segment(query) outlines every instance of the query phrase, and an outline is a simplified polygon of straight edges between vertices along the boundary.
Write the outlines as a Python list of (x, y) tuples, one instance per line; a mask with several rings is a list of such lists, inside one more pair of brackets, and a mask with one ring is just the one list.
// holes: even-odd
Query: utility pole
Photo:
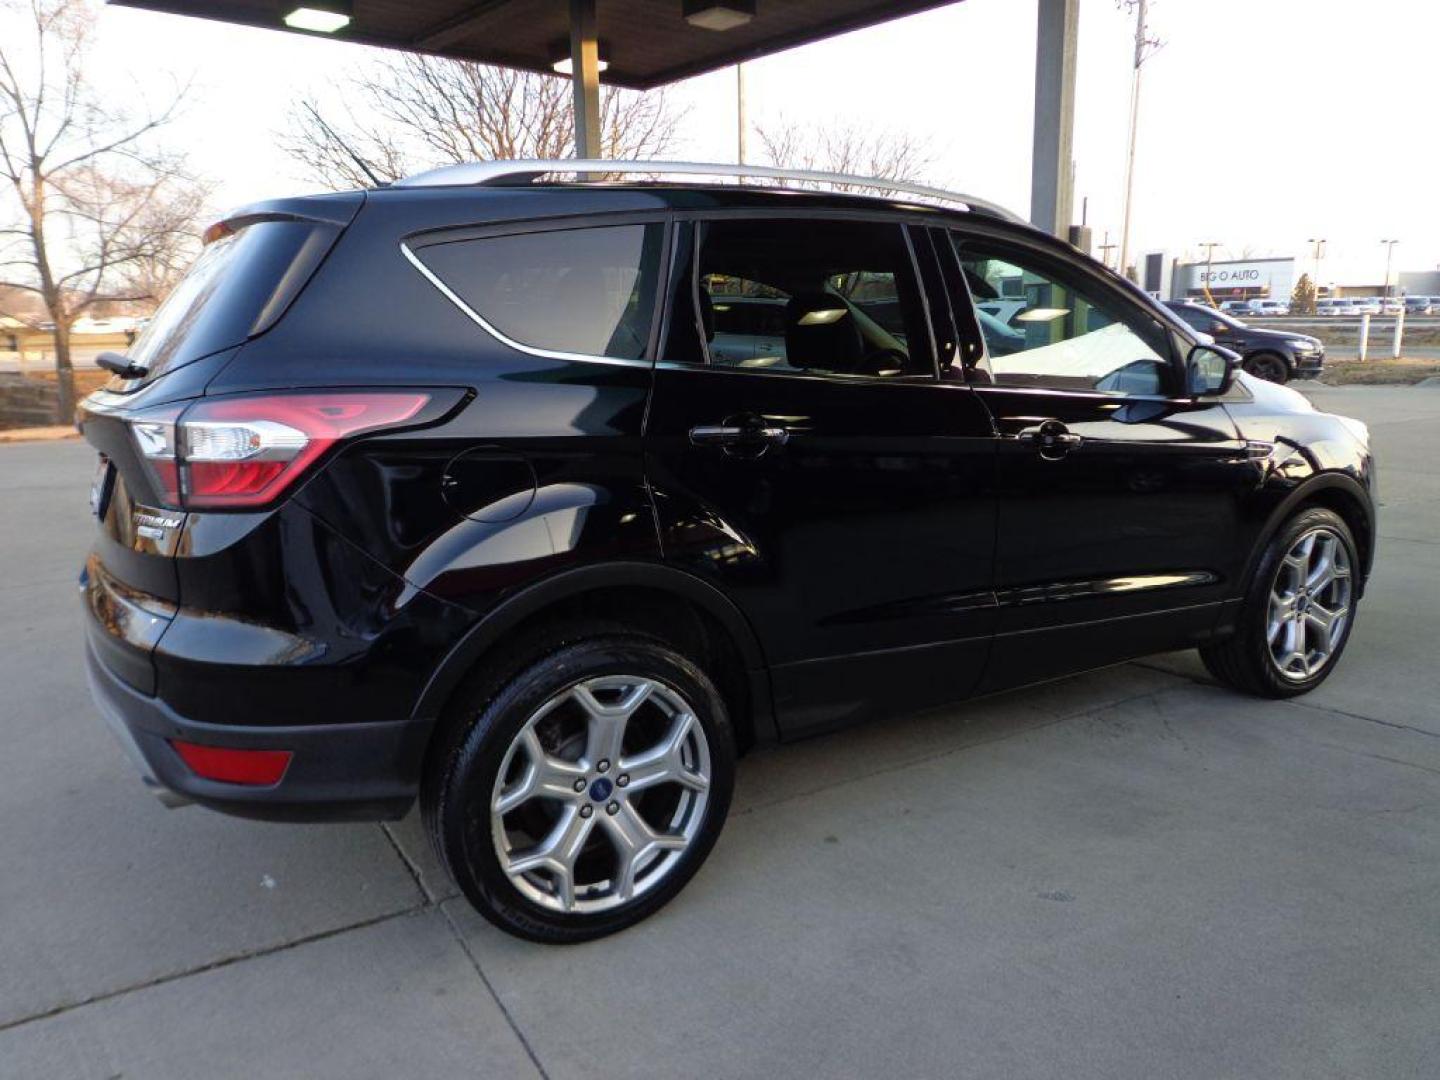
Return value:
[(1203, 283), (1205, 296), (1211, 307), (1217, 307), (1212, 294), (1210, 287), (1213, 250), (1217, 247), (1221, 246), (1221, 242), (1201, 242), (1199, 246), (1205, 249), (1205, 263), (1206, 269)]
[(1390, 280), (1393, 251), (1394, 246), (1400, 242), (1398, 239), (1382, 239), (1380, 242), (1387, 247), (1385, 278), (1382, 293), (1382, 298), (1389, 299), (1390, 295)]
[(746, 161), (747, 118), (745, 76), (744, 63), (736, 63), (737, 141), (737, 164), (744, 165)]
[(1109, 241), (1109, 234), (1107, 229), (1104, 234), (1104, 240), (1098, 247), (1102, 255), (1102, 263), (1108, 268), (1110, 265), (1110, 252), (1115, 249), (1117, 245)]
[(1148, 35), (1147, 18), (1148, 0), (1121, 0), (1123, 5), (1133, 8), (1136, 18), (1128, 138), (1122, 211), (1122, 225), (1120, 241), (1120, 272), (1125, 275), (1129, 258), (1134, 170), (1136, 152), (1142, 66), (1145, 61), (1161, 43)]

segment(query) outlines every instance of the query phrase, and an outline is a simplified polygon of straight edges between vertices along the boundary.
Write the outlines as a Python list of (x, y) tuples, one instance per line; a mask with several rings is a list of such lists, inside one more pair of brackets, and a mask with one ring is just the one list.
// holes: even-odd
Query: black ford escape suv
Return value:
[(1295, 332), (1251, 326), (1229, 314), (1196, 302), (1180, 300), (1164, 302), (1168, 307), (1194, 330), (1211, 336), (1216, 343), (1239, 354), (1243, 371), (1267, 381), (1283, 384), (1289, 380), (1317, 378), (1322, 372), (1325, 360), (1324, 344), (1318, 338)]
[[(536, 940), (577, 941), (626, 927), (669, 901), (705, 859), (727, 815), (737, 756), (750, 747), (1192, 645), (1220, 681), (1276, 698), (1310, 690), (1334, 670), (1353, 622), (1375, 547), (1371, 458), (1363, 425), (1316, 411), (1294, 392), (1248, 378), (1168, 310), (1073, 249), (988, 207), (720, 184), (552, 182), (575, 163), (495, 163), (448, 168), (379, 190), (262, 203), (213, 226), (198, 264), (80, 414), (99, 459), (92, 497), (99, 535), (81, 576), (94, 697), (149, 781), (165, 798), (255, 817), (290, 820), (398, 818), (418, 799), (436, 849), (472, 904), (501, 927)], [(748, 304), (781, 322), (716, 350), (717, 308)], [(1013, 312), (979, 321), (975, 303), (1001, 297)]]

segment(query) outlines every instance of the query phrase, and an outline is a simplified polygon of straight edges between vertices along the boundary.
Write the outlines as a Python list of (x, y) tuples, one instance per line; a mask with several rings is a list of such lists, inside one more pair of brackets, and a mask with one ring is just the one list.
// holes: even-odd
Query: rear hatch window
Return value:
[(360, 192), (348, 196), (263, 205), (241, 211), (209, 229), (207, 243), (195, 264), (125, 354), (133, 365), (146, 370), (143, 378), (113, 381), (109, 389), (128, 392), (195, 360), (235, 346), (268, 329), (283, 314), (313, 274), (363, 200)]

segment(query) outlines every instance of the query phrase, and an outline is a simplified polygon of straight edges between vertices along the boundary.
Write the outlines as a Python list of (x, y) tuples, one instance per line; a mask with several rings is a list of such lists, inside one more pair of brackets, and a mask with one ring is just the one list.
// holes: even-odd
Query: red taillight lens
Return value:
[(411, 421), (431, 399), (428, 393), (409, 391), (281, 394), (202, 401), (189, 409), (178, 424), (171, 418), (131, 422), (136, 441), (166, 498), (187, 509), (245, 509), (265, 505), (279, 498), (316, 459), (339, 440)]
[(228, 783), (255, 786), (270, 786), (278, 783), (286, 771), (293, 755), (291, 751), (270, 749), (256, 750), (226, 748), (200, 745), (180, 740), (171, 740), (171, 744), (190, 770), (202, 778)]

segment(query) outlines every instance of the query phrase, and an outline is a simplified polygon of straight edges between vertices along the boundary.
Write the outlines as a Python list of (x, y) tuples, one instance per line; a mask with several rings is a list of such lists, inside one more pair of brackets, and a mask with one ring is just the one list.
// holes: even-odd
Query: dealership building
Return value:
[(1205, 299), (1207, 285), (1210, 298), (1217, 302), (1257, 298), (1290, 299), (1297, 279), (1296, 260), (1291, 257), (1175, 264), (1169, 294), (1174, 299)]
[[(1309, 270), (1297, 268), (1297, 258), (1286, 257), (1217, 261), (1209, 263), (1182, 263), (1159, 251), (1144, 254), (1136, 268), (1142, 287), (1155, 298), (1206, 300), (1206, 285), (1209, 289), (1209, 299), (1215, 303), (1256, 298), (1289, 300), (1299, 276)], [(1392, 295), (1440, 295), (1440, 270), (1432, 271), (1398, 271), (1389, 282)], [(1385, 294), (1385, 286), (1377, 279), (1371, 282), (1348, 284), (1320, 284), (1320, 296), (1379, 296)]]

